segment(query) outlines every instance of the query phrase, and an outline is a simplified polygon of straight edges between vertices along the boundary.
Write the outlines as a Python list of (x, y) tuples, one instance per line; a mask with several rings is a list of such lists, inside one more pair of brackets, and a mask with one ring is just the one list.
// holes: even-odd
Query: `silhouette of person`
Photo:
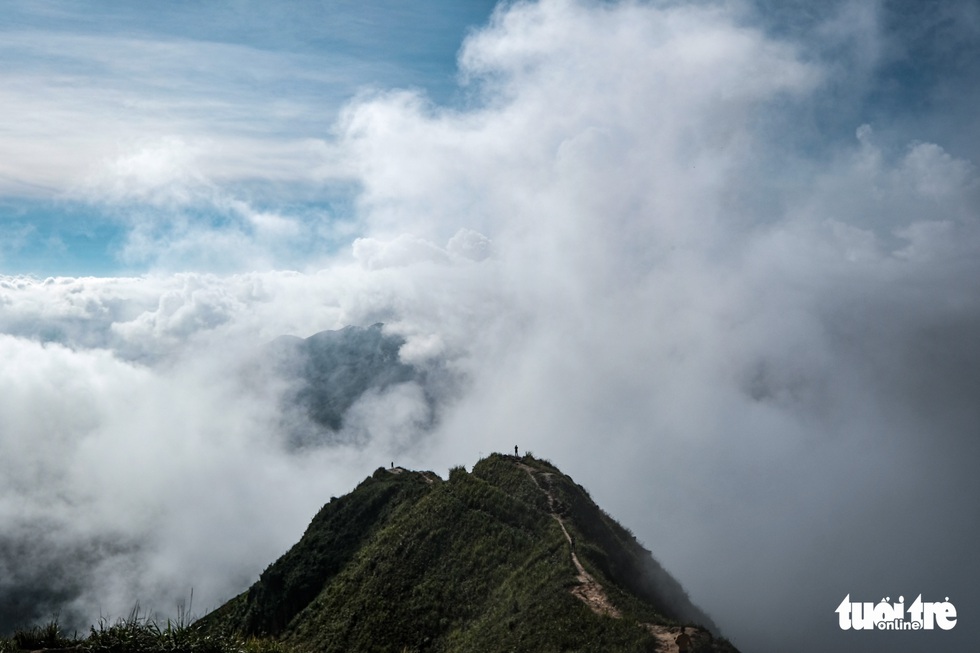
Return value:
[(515, 453), (515, 457), (518, 457), (518, 447), (516, 444), (514, 448)]
[(692, 642), (691, 638), (685, 631), (685, 627), (682, 627), (679, 635), (675, 639), (675, 643), (677, 644), (679, 653), (687, 653), (690, 649)]

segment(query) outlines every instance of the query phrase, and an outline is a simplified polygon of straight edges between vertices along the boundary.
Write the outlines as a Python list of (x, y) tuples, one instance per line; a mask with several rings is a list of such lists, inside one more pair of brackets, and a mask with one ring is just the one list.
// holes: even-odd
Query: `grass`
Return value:
[[(564, 536), (557, 523), (541, 510), (548, 505), (525, 472), (504, 459), (479, 466), (470, 475), (456, 468), (445, 483), (419, 486), (422, 493), (401, 502), (341, 570), (322, 585), (322, 590), (281, 633), (282, 640), (298, 648), (325, 652), (360, 651), (625, 651), (653, 651), (653, 638), (634, 623), (597, 616), (568, 592), (575, 575)], [(407, 473), (389, 477), (414, 485)]]
[(77, 651), (81, 653), (291, 653), (283, 643), (266, 638), (247, 637), (229, 632), (207, 632), (197, 626), (182, 609), (178, 609), (178, 618), (159, 622), (141, 613), (138, 604), (128, 616), (112, 622), (104, 618), (91, 627), (88, 635), (83, 637), (76, 633), (70, 636), (63, 633), (56, 619), (44, 625), (17, 631), (9, 638), (0, 640), (0, 653), (9, 653), (57, 649)]
[[(676, 616), (622, 583), (640, 571), (646, 551), (629, 534), (594, 505), (585, 491), (545, 460), (495, 454), (478, 462), (469, 474), (461, 466), (451, 469), (447, 481), (435, 480), (431, 473), (377, 471), (348, 495), (324, 505), (299, 543), (265, 571), (253, 587), (206, 618), (204, 626), (274, 638), (297, 650), (341, 653), (345, 651), (481, 652), (508, 651), (654, 651), (656, 640), (637, 622), (674, 623)], [(575, 534), (583, 562), (606, 587), (625, 618), (617, 619), (595, 614), (569, 591), (577, 582), (568, 542), (552, 515), (548, 497), (538, 483), (545, 483)], [(579, 520), (600, 520), (599, 526), (578, 525)]]
[(9, 640), (3, 640), (0, 644), (0, 651), (33, 650), (52, 648), (66, 648), (74, 645), (75, 637), (68, 638), (61, 632), (60, 625), (56, 619), (43, 626), (34, 626), (26, 630), (17, 631)]

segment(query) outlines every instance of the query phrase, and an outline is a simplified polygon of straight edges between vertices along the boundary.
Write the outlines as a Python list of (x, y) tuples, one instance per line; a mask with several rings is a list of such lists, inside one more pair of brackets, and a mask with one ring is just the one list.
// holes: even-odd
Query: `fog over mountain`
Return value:
[[(0, 631), (57, 613), (63, 623), (83, 627), (102, 615), (125, 615), (136, 603), (165, 615), (192, 592), (199, 614), (241, 591), (296, 540), (321, 505), (389, 462), (438, 472), (517, 445), (559, 465), (644, 544), (742, 651), (962, 648), (980, 638), (977, 557), (980, 438), (980, 74), (980, 14), (974, 2), (734, 2), (544, 2), (503, 3), (481, 28), (460, 35), (458, 95), (442, 104), (416, 88), (370, 88), (351, 98), (327, 131), (260, 135), (261, 111), (218, 121), (172, 108), (210, 99), (204, 86), (165, 86), (193, 96), (137, 106), (144, 139), (121, 140), (98, 120), (102, 105), (72, 104), (79, 143), (51, 168), (36, 162), (59, 142), (57, 83), (32, 96), (34, 140), (5, 139), (4, 198), (34, 194), (110, 216), (121, 273), (102, 277), (31, 277), (5, 266), (0, 290)], [(341, 402), (344, 418), (324, 426), (291, 402), (305, 378), (267, 359), (275, 339), (380, 324), (406, 374)], [(961, 615), (954, 630), (928, 633), (843, 632), (833, 611), (847, 594), (860, 602), (921, 594), (926, 601), (948, 598)], [(331, 198), (326, 214), (304, 209), (310, 196)], [(83, 63), (93, 43), (65, 40)], [(317, 107), (291, 104), (278, 109), (309, 114)], [(17, 243), (7, 230), (0, 263)]]

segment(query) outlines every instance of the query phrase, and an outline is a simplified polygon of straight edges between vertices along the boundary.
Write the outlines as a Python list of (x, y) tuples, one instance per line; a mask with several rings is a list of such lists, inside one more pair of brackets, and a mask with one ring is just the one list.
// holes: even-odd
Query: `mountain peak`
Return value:
[(298, 543), (264, 571), (255, 585), (201, 621), (204, 627), (272, 637), (308, 651), (424, 651), (597, 650), (638, 651), (670, 650), (683, 625), (701, 651), (734, 651), (703, 612), (692, 603), (679, 585), (626, 530), (595, 504), (584, 489), (549, 462), (529, 456), (494, 454), (479, 461), (469, 473), (462, 467), (452, 468), (446, 481), (431, 471), (413, 471), (398, 467), (379, 468), (347, 495), (323, 505)]

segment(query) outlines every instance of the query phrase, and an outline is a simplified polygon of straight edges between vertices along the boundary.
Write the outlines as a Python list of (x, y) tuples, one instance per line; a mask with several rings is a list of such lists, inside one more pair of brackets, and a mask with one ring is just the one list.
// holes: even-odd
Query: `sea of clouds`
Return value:
[[(911, 130), (938, 131), (936, 113), (883, 125), (882, 130), (861, 116), (852, 95), (890, 59), (883, 14), (846, 2), (803, 33), (767, 27), (745, 4), (594, 3), (557, 0), (501, 6), (487, 25), (465, 38), (458, 65), (469, 99), (455, 107), (434, 106), (420, 91), (375, 91), (352, 100), (328, 137), (303, 149), (319, 166), (296, 182), (353, 188), (352, 215), (334, 224), (257, 206), (225, 178), (234, 175), (207, 141), (158, 139), (79, 177), (66, 190), (71, 197), (112, 208), (130, 222), (121, 257), (153, 262), (152, 271), (127, 278), (0, 278), (0, 596), (17, 619), (55, 614), (74, 625), (126, 614), (138, 600), (146, 608), (168, 614), (194, 590), (194, 608), (200, 614), (243, 590), (299, 536), (318, 507), (388, 462), (443, 473), (515, 444), (554, 461), (630, 528), (742, 650), (867, 650), (870, 641), (887, 642), (890, 650), (920, 650), (927, 634), (860, 640), (840, 631), (833, 610), (849, 592), (854, 601), (923, 593), (925, 600), (950, 599), (962, 611), (958, 628), (944, 636), (968, 641), (979, 569), (973, 549), (980, 521), (980, 173), (954, 142), (929, 142)], [(350, 445), (289, 447), (279, 400), (291, 381), (262, 368), (261, 348), (277, 337), (383, 322), (387, 332), (405, 338), (404, 361), (451, 370), (457, 385), (445, 393), (437, 425), (423, 427), (424, 394), (412, 383), (364, 398), (352, 408), (351, 426), (371, 435)], [(819, 138), (831, 98), (853, 122), (832, 138)], [(325, 242), (322, 251), (308, 246), (293, 269), (271, 264), (297, 243)], [(207, 211), (224, 216), (220, 222), (194, 221)]]

